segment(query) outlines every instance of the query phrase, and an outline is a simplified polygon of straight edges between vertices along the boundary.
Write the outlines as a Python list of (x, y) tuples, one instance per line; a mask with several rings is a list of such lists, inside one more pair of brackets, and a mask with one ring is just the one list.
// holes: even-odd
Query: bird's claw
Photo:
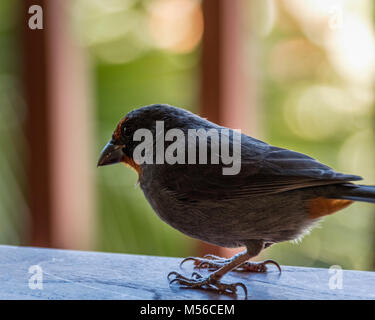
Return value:
[(180, 266), (181, 268), (183, 264), (188, 261), (193, 261), (195, 266), (198, 270), (201, 268), (208, 268), (210, 271), (219, 269), (219, 268), (224, 266), (226, 263), (230, 262), (230, 259), (227, 259), (219, 257), (212, 255), (205, 255), (204, 258), (194, 257), (188, 257), (182, 260), (181, 264), (180, 262)]
[(181, 262), (180, 265), (180, 269), (184, 263), (188, 261), (194, 261), (195, 265), (196, 263), (196, 261), (200, 258), (196, 257), (186, 257), (188, 258), (184, 258)]
[[(217, 293), (224, 294), (237, 294), (237, 288), (239, 287), (243, 289), (245, 294), (245, 299), (247, 299), (247, 290), (246, 286), (242, 283), (238, 283), (228, 284), (220, 282), (213, 274), (209, 275), (210, 276), (204, 277), (196, 272), (192, 272), (191, 278), (188, 278), (174, 271), (168, 274), (169, 285), (173, 284), (173, 283), (177, 282), (181, 285), (187, 288), (198, 289), (204, 289), (215, 290), (219, 292)], [(170, 275), (175, 275), (175, 279), (170, 279)]]
[(235, 269), (235, 271), (242, 272), (256, 272), (263, 273), (267, 271), (267, 264), (271, 264), (275, 265), (278, 269), (281, 274), (281, 268), (279, 264), (276, 261), (272, 260), (264, 260), (266, 261), (258, 262), (252, 262), (248, 261), (244, 263)]

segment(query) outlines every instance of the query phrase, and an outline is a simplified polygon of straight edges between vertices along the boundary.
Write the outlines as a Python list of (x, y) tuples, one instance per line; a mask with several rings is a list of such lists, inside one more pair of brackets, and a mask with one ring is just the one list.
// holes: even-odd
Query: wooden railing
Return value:
[[(107, 253), (60, 250), (26, 247), (0, 246), (0, 299), (149, 299), (153, 300), (168, 299), (243, 299), (241, 291), (237, 296), (225, 296), (212, 292), (200, 290), (184, 289), (175, 284), (169, 286), (166, 275), (173, 270), (189, 275), (193, 270), (193, 264), (186, 263), (181, 270), (179, 266), (181, 258), (173, 258)], [(354, 271), (344, 270), (332, 270), (326, 269), (283, 266), (281, 275), (272, 265), (266, 274), (249, 274), (232, 272), (223, 278), (223, 282), (242, 282), (248, 287), (248, 299), (375, 299), (375, 272)], [(207, 271), (201, 270), (202, 275)]]

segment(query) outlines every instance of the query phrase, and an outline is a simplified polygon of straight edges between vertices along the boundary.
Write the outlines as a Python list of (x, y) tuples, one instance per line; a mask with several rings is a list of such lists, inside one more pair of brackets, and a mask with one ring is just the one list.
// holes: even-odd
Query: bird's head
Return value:
[(149, 129), (155, 138), (155, 129), (156, 121), (163, 121), (165, 131), (174, 128), (186, 128), (193, 123), (203, 119), (186, 110), (162, 104), (155, 104), (131, 111), (124, 117), (120, 120), (115, 129), (110, 140), (102, 150), (97, 166), (102, 166), (114, 164), (122, 162), (129, 165), (139, 173), (140, 171), (140, 167), (133, 159), (133, 151), (140, 141), (134, 141), (133, 136), (138, 129)]

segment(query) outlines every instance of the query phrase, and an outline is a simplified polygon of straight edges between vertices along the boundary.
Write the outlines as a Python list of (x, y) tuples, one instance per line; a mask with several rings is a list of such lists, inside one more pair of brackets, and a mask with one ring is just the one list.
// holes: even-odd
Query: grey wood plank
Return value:
[[(11, 246), (0, 246), (0, 299), (200, 299), (235, 299), (230, 296), (221, 296), (215, 293), (200, 290), (182, 289), (177, 285), (169, 286), (166, 277), (168, 273), (173, 270), (189, 275), (193, 270), (192, 264), (186, 263), (183, 269), (179, 269), (180, 258), (172, 258), (108, 253), (75, 251)], [(223, 278), (223, 282), (242, 282), (248, 287), (248, 299), (375, 299), (375, 272), (353, 271), (343, 270), (343, 288), (334, 290), (329, 288), (329, 280), (332, 275), (326, 269), (283, 266), (281, 276), (275, 267), (271, 266), (266, 274), (249, 274), (232, 272)], [(34, 265), (39, 265), (43, 271), (43, 290), (29, 288), (29, 280), (32, 275), (28, 269)], [(242, 291), (237, 298), (242, 299)]]

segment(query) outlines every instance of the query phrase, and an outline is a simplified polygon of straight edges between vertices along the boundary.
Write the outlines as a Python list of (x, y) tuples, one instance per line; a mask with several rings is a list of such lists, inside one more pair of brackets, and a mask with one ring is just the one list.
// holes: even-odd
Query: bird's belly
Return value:
[[(309, 219), (305, 209), (302, 205), (302, 201), (294, 192), (292, 197), (281, 195), (274, 195), (266, 197), (228, 201), (224, 201), (189, 203), (189, 200), (179, 201), (167, 193), (163, 194), (161, 190), (156, 193), (151, 193), (144, 190), (145, 195), (154, 210), (162, 220), (181, 232), (191, 237), (217, 245), (228, 247), (237, 247), (242, 245), (245, 241), (254, 239), (272, 242), (279, 242), (287, 240), (292, 240), (300, 236), (313, 225), (313, 221)], [(277, 206), (272, 204), (277, 202)]]

